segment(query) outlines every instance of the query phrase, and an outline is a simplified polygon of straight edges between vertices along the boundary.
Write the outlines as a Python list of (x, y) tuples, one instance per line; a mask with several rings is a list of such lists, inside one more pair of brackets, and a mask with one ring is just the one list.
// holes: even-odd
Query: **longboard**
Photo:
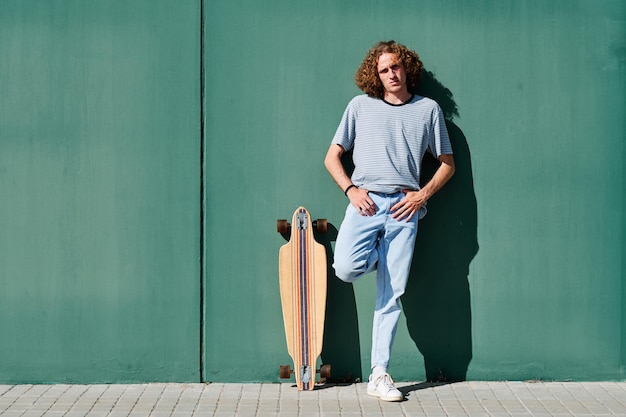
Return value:
[[(327, 266), (325, 248), (314, 239), (313, 229), (325, 233), (328, 224), (324, 218), (312, 222), (310, 214), (306, 208), (300, 206), (293, 214), (291, 224), (284, 220), (277, 220), (277, 232), (284, 234), (290, 233), (290, 241), (281, 247), (279, 253), (279, 281), (284, 324), (288, 351), (293, 361), (294, 367), (293, 372), (288, 364), (280, 367), (280, 378), (290, 378), (294, 373), (298, 390), (314, 390), (317, 365), (317, 359), (321, 354), (323, 338), (326, 301), (327, 281), (326, 270)], [(323, 378), (330, 378), (330, 365), (322, 365), (319, 371)]]

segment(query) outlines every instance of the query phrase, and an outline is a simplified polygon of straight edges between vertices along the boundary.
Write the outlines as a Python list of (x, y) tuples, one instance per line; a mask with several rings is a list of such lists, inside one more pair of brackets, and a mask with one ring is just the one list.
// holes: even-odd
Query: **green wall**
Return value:
[[(625, 107), (626, 5), (621, 0), (435, 1), (329, 1), (105, 0), (89, 1), (0, 1), (0, 269), (0, 382), (278, 381), (278, 365), (290, 363), (285, 344), (278, 288), (278, 249), (285, 241), (275, 228), (277, 218), (289, 218), (299, 204), (330, 222), (330, 233), (318, 236), (331, 259), (335, 236), (347, 201), (323, 168), (322, 160), (347, 102), (359, 92), (351, 79), (366, 50), (379, 39), (396, 39), (419, 51), (428, 71), (422, 93), (436, 99), (446, 112), (457, 164), (457, 175), (429, 204), (430, 214), (421, 222), (411, 281), (403, 300), (404, 313), (393, 354), (391, 372), (397, 380), (449, 379), (623, 379), (626, 360)], [(332, 364), (336, 378), (367, 377), (374, 289), (373, 276), (348, 286), (335, 279), (330, 271), (323, 360)]]
[[(205, 15), (206, 115), (206, 316), (205, 379), (235, 381), (278, 380), (278, 364), (291, 363), (284, 342), (277, 279), (277, 252), (284, 239), (274, 231), (276, 218), (288, 218), (300, 203), (338, 228), (347, 202), (323, 168), (322, 160), (346, 103), (358, 92), (352, 77), (367, 49), (379, 39), (396, 39), (418, 50), (430, 74), (423, 90), (441, 103), (448, 117), (459, 170), (451, 183), (430, 202), (430, 212), (421, 225), (411, 283), (403, 300), (405, 310), (390, 371), (398, 379), (602, 379), (624, 378), (626, 321), (624, 213), (625, 5), (623, 1), (423, 1), (377, 2), (325, 1), (299, 2), (275, 1), (208, 1)], [(336, 376), (367, 377), (375, 282), (366, 278), (350, 287), (330, 278), (327, 329), (323, 360), (332, 364)], [(332, 254), (332, 234), (320, 237)]]
[(199, 379), (199, 287), (200, 219), (199, 63), (200, 35), (197, 1), (8, 1), (0, 2), (0, 352), (0, 382), (101, 382)]

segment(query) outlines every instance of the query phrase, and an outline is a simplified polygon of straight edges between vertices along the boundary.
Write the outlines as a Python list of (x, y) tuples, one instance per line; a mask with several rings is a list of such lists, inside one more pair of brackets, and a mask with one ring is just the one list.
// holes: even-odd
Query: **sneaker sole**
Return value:
[(404, 400), (404, 397), (381, 397), (381, 395), (376, 391), (372, 391), (368, 390), (367, 393), (368, 395), (379, 398), (380, 400), (390, 402), (399, 402)]

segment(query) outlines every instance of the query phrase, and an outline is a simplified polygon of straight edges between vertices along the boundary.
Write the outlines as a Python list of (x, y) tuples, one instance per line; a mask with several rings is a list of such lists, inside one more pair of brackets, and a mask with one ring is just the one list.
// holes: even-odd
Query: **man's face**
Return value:
[(394, 94), (403, 93), (406, 91), (406, 74), (405, 69), (401, 61), (392, 53), (382, 53), (378, 59), (377, 69), (379, 77), (383, 85), (385, 92), (385, 96), (388, 93)]

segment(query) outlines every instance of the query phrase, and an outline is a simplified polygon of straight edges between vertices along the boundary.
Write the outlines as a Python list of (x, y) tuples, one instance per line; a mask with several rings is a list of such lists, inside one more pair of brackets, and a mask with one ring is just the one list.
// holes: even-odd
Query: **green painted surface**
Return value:
[[(421, 224), (413, 270), (390, 370), (396, 379), (623, 379), (626, 359), (625, 107), (626, 5), (621, 1), (398, 1), (391, 6), (378, 2), (204, 1), (204, 93), (200, 84), (201, 1), (5, 1), (0, 2), (0, 265), (0, 382), (243, 381), (278, 381), (278, 365), (291, 362), (286, 350), (278, 288), (277, 254), (285, 240), (275, 230), (276, 218), (289, 218), (299, 204), (330, 221), (330, 233), (318, 236), (332, 258), (333, 242), (347, 202), (323, 168), (322, 160), (345, 105), (358, 91), (351, 79), (367, 48), (378, 40), (394, 38), (418, 50), (429, 72), (423, 92), (439, 101), (446, 112), (457, 163), (457, 175), (429, 204), (430, 212)], [(332, 364), (336, 378), (367, 377), (374, 285), (370, 276), (351, 286), (340, 282), (330, 275), (323, 360)], [(204, 160), (204, 223), (201, 214), (201, 156)], [(204, 97), (204, 155), (201, 154), (201, 93)]]
[(0, 382), (42, 382), (199, 381), (199, 278), (200, 102), (199, 97), (200, 29), (199, 6), (197, 1), (6, 1), (0, 2), (0, 182)]
[[(451, 183), (430, 202), (430, 214), (422, 221), (412, 280), (404, 298), (405, 316), (400, 326), (391, 372), (398, 379), (530, 379), (624, 379), (626, 333), (624, 184), (625, 136), (625, 4), (621, 1), (402, 1), (393, 3), (332, 1), (294, 2), (206, 1), (205, 27), (206, 103), (206, 317), (205, 379), (212, 381), (278, 381), (278, 365), (290, 362), (284, 340), (277, 279), (277, 252), (284, 239), (274, 231), (276, 218), (288, 218), (300, 203), (338, 229), (346, 201), (323, 168), (322, 160), (347, 101), (358, 92), (351, 79), (368, 47), (380, 39), (395, 39), (417, 49), (431, 75), (424, 92), (439, 100), (447, 113), (459, 170)], [(324, 360), (333, 364), (336, 376), (367, 376), (374, 280), (365, 278), (352, 287), (330, 280)], [(322, 238), (332, 250), (332, 234)]]

